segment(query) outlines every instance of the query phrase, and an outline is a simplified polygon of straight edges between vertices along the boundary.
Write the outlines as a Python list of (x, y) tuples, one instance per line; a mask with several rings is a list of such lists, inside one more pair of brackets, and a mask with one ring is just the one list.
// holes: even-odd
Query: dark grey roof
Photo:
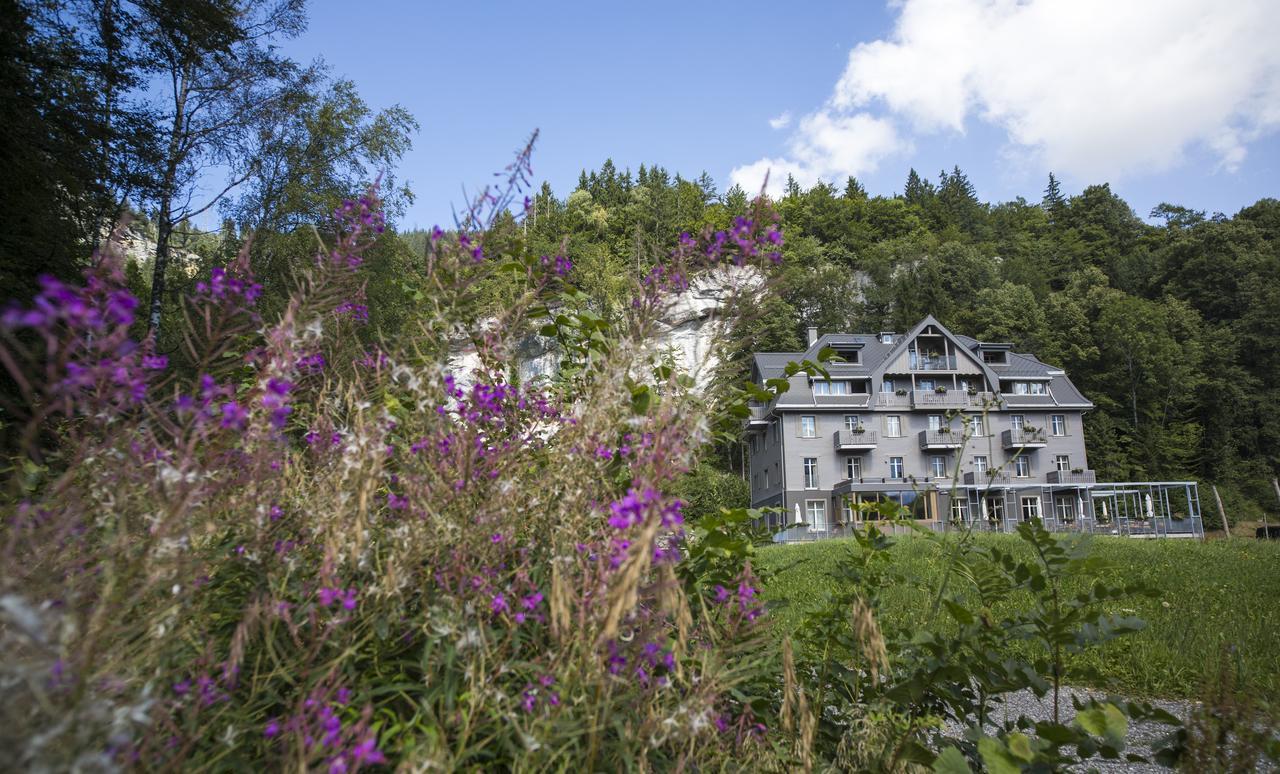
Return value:
[[(885, 343), (875, 334), (829, 333), (819, 337), (815, 344), (800, 352), (770, 352), (756, 353), (754, 360), (756, 370), (762, 379), (781, 377), (788, 362), (810, 359), (815, 361), (819, 351), (825, 346), (837, 347), (842, 344), (861, 343), (859, 363), (831, 363), (827, 369), (835, 374), (854, 377), (868, 375), (884, 362), (894, 350), (902, 335), (895, 337), (894, 343)], [(1052, 396), (1048, 403), (1088, 407), (1093, 406), (1057, 367), (1040, 361), (1034, 354), (1009, 351), (1006, 364), (986, 364), (1000, 378), (1030, 378), (1049, 379)], [(955, 335), (956, 339), (972, 351), (982, 344), (990, 344), (965, 335)], [(1006, 396), (1006, 400), (1027, 398), (1027, 404), (1036, 404), (1049, 396)]]

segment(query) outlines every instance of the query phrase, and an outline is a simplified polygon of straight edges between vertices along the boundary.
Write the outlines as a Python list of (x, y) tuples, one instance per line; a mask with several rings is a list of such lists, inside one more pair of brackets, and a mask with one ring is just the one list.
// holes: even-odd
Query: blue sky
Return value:
[(919, 0), (896, 2), (728, 3), (480, 2), (467, 3), (313, 2), (310, 29), (285, 47), (297, 59), (325, 58), (335, 74), (350, 77), (375, 108), (398, 103), (416, 115), (422, 126), (398, 171), (417, 195), (403, 225), (447, 223), (463, 189), (487, 182), (535, 127), (542, 132), (534, 157), (534, 174), (565, 197), (583, 170), (612, 157), (620, 168), (657, 163), (690, 176), (708, 171), (723, 191), (732, 181), (756, 188), (766, 167), (776, 183), (790, 171), (805, 183), (856, 174), (873, 195), (899, 192), (910, 166), (930, 176), (959, 164), (986, 200), (1038, 199), (1051, 168), (1072, 194), (1090, 182), (1109, 182), (1142, 216), (1161, 201), (1230, 214), (1261, 197), (1280, 195), (1280, 56), (1267, 31), (1280, 27), (1280, 4), (1243, 1), (1225, 10), (1202, 0), (1114, 5), (1096, 0), (1065, 4)]

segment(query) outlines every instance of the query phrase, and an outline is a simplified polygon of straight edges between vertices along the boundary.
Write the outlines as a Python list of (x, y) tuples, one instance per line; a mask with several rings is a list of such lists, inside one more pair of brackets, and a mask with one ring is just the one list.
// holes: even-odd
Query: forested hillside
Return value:
[[(822, 183), (805, 191), (790, 180), (778, 205), (786, 235), (783, 276), (761, 314), (739, 331), (739, 351), (799, 349), (806, 325), (825, 331), (903, 331), (929, 313), (959, 332), (988, 340), (1007, 341), (1063, 368), (1099, 407), (1086, 420), (1091, 465), (1112, 480), (1194, 478), (1219, 483), (1236, 518), (1257, 518), (1259, 508), (1277, 509), (1271, 479), (1280, 467), (1280, 321), (1280, 202), (1266, 198), (1230, 217), (1162, 203), (1145, 221), (1104, 183), (1068, 193), (1051, 174), (1040, 201), (981, 202), (964, 172), (956, 168), (931, 182), (911, 169), (900, 196), (869, 196), (854, 178), (842, 190)], [(691, 181), (657, 167), (621, 172), (608, 160), (597, 171), (582, 173), (576, 189), (561, 198), (545, 184), (533, 201), (526, 236), (544, 253), (565, 249), (575, 262), (571, 279), (607, 311), (624, 297), (624, 290), (680, 232), (725, 227), (748, 207), (748, 193), (736, 187), (720, 195), (706, 173)], [(427, 235), (409, 232), (404, 238), (419, 247)]]

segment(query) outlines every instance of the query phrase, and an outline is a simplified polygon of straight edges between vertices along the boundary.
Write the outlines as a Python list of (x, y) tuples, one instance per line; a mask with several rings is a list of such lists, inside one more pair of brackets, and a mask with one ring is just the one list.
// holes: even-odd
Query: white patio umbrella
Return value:
[(980, 501), (981, 515), (983, 521), (985, 522), (989, 519), (988, 512), (988, 508), (987, 499), (984, 497), (979, 497)]
[(1083, 499), (1081, 495), (1078, 495), (1077, 500), (1078, 511), (1079, 517), (1082, 521), (1085, 517), (1085, 507)]
[(795, 505), (795, 515), (794, 526), (802, 526), (804, 523), (802, 518), (801, 507), (799, 501)]
[(1105, 499), (1102, 503), (1102, 515), (1104, 519), (1108, 519), (1109, 517), (1107, 501), (1106, 503)]
[(1148, 492), (1145, 497), (1146, 513), (1148, 519), (1154, 519), (1154, 513), (1152, 495)]

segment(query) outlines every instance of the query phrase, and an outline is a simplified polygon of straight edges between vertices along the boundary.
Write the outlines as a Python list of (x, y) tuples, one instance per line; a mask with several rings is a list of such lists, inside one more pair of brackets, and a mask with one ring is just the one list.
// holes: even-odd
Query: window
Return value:
[(1076, 519), (1076, 511), (1075, 504), (1070, 496), (1059, 496), (1055, 501), (1055, 513), (1056, 517), (1060, 522), (1067, 523), (1073, 523)]
[(1025, 423), (1025, 417), (1022, 415), (1011, 415), (1010, 418), (1011, 425), (1016, 434), (1021, 432)]
[(770, 476), (769, 469), (766, 467), (763, 472), (763, 489), (766, 490), (770, 487)]
[(1047, 395), (1048, 393), (1046, 382), (1031, 382), (1029, 385), (1029, 394), (1034, 395)]
[(814, 416), (800, 416), (800, 436), (804, 438), (816, 438), (816, 421)]
[(1021, 455), (1015, 458), (1015, 476), (1019, 478), (1026, 478), (1030, 477), (1030, 465), (1028, 457)]
[(1060, 472), (1067, 472), (1071, 470), (1069, 455), (1056, 455), (1054, 461), (1056, 470)]
[(845, 429), (852, 431), (861, 427), (860, 417), (856, 415), (845, 415), (844, 417)]
[(931, 379), (923, 379), (918, 381), (917, 389), (921, 391), (931, 391), (935, 389), (935, 381)]
[(1066, 430), (1065, 415), (1051, 415), (1051, 432), (1053, 436), (1066, 436)]
[(805, 489), (818, 489), (817, 458), (803, 458), (804, 483)]
[(887, 393), (891, 394), (895, 392), (895, 382), (891, 379), (886, 379), (882, 381), (881, 390), (882, 393)]
[(958, 388), (960, 391), (967, 392), (971, 390), (976, 390), (972, 381), (965, 378), (960, 378), (958, 381)]
[(751, 439), (750, 449), (752, 454), (758, 454), (760, 450), (761, 437), (757, 435), (753, 435)]
[(779, 442), (780, 426), (780, 420), (777, 418), (772, 419), (770, 424), (772, 443), (776, 444)]
[(970, 429), (972, 437), (981, 437), (986, 436), (984, 419), (983, 415), (972, 415), (969, 419)]
[(885, 431), (887, 437), (901, 437), (902, 433), (901, 416), (895, 415), (885, 416)]
[(853, 503), (851, 497), (846, 496), (842, 498), (842, 505), (841, 509), (842, 513), (842, 522), (845, 524), (852, 524), (854, 521), (854, 514)]
[(813, 531), (825, 531), (827, 528), (826, 524), (825, 501), (821, 500), (806, 500), (806, 514), (808, 523)]
[(947, 476), (946, 463), (946, 459), (944, 456), (936, 455), (931, 457), (931, 473), (934, 478), (944, 478)]
[(960, 497), (952, 497), (950, 504), (950, 514), (952, 522), (963, 523), (968, 522), (968, 501)]
[(814, 394), (826, 396), (833, 395), (847, 395), (849, 392), (849, 384), (845, 381), (836, 381), (816, 380), (813, 382)]
[(976, 473), (980, 474), (985, 473), (988, 469), (988, 458), (984, 455), (975, 455), (973, 459), (974, 469)]
[(1015, 395), (1044, 395), (1048, 394), (1047, 385), (1043, 382), (1021, 382), (1013, 382), (1013, 391)]
[(761, 477), (759, 473), (755, 473), (753, 477), (752, 483), (753, 489), (757, 493), (761, 491), (760, 482)]
[(988, 498), (984, 497), (982, 501), (986, 508), (989, 520), (996, 523), (1003, 523), (1005, 515), (1005, 505), (1003, 497), (996, 495)]
[(1026, 496), (1021, 498), (1021, 513), (1023, 521), (1030, 521), (1034, 519), (1039, 519), (1041, 515), (1040, 508), (1040, 498), (1037, 496)]
[(861, 458), (856, 456), (851, 456), (846, 459), (846, 478), (850, 480), (856, 480), (862, 478), (862, 469)]
[(904, 478), (904, 472), (903, 457), (889, 457), (889, 478), (899, 479)]
[(983, 362), (989, 364), (1005, 364), (1006, 360), (1005, 351), (984, 351), (982, 354)]
[(939, 415), (928, 415), (928, 428), (930, 432), (937, 432), (941, 429), (943, 416)]

